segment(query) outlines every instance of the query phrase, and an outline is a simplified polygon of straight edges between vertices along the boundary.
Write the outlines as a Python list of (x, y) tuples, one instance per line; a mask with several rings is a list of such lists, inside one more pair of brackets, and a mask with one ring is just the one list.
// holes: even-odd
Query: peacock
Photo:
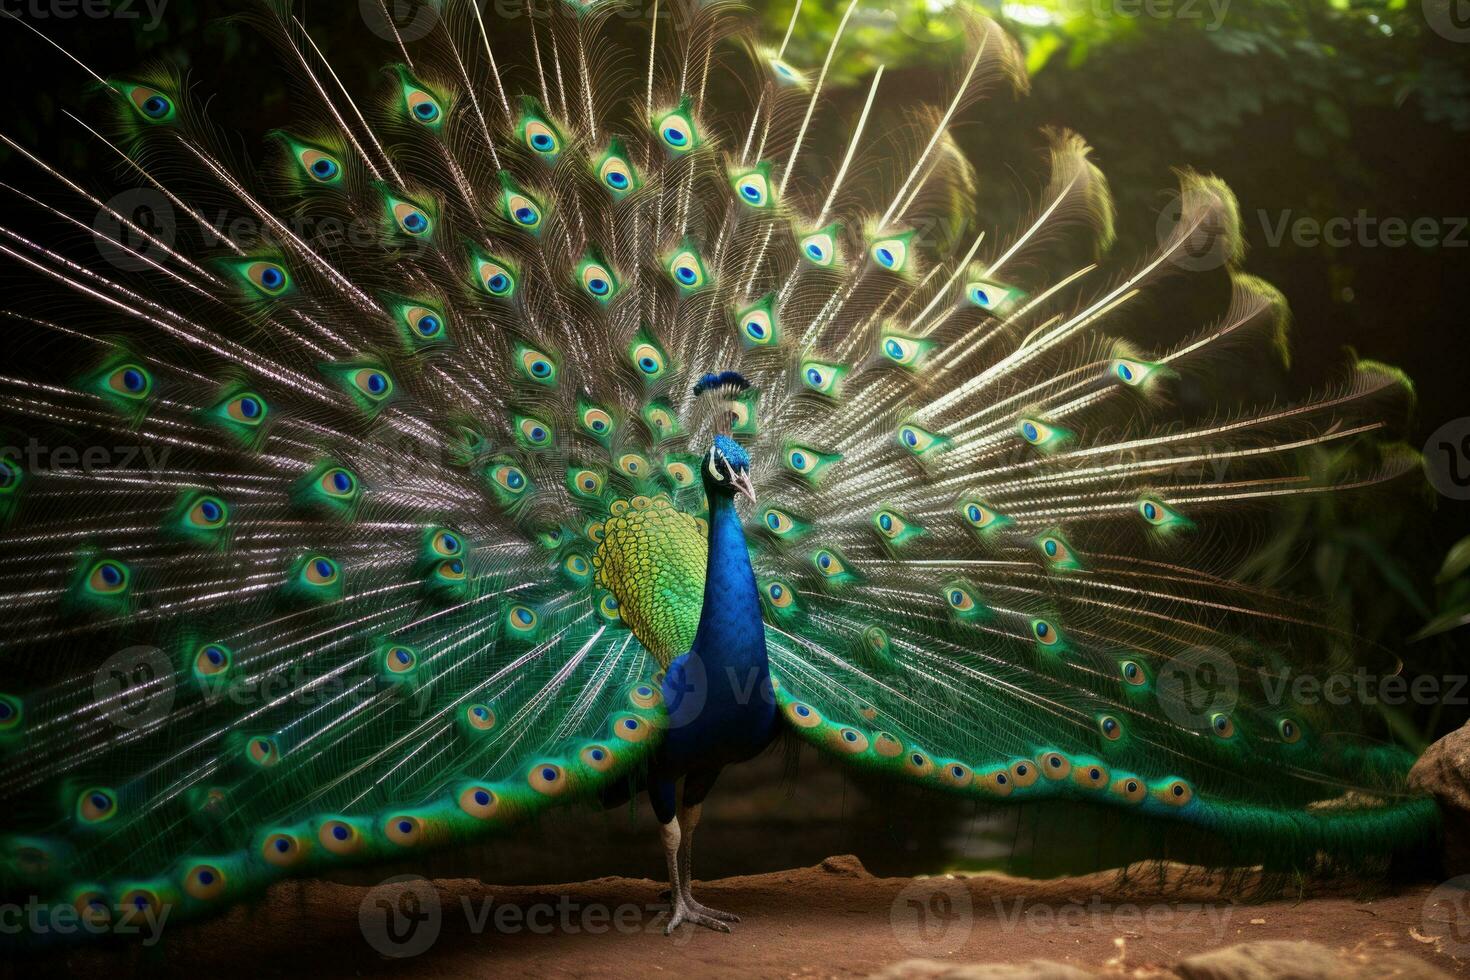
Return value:
[[(1085, 140), (1068, 130), (1042, 132), (1031, 211), (1013, 223), (984, 212), (978, 172), (955, 134), (983, 98), (1020, 96), (1028, 85), (1019, 45), (992, 19), (961, 11), (969, 44), (943, 97), (917, 105), (876, 68), (838, 109), (834, 71), (858, 3), (847, 0), (833, 36), (808, 44), (799, 0), (780, 41), (760, 41), (745, 10), (724, 0), (563, 0), (497, 9), (469, 0), (394, 6), (361, 35), (389, 64), (379, 81), (350, 78), (290, 0), (258, 0), (239, 18), (271, 40), (292, 86), (291, 120), (249, 151), (178, 70), (160, 64), (105, 76), (73, 57), (96, 113), (68, 117), (115, 162), (116, 198), (7, 135), (3, 144), (50, 192), (5, 183), (17, 205), (1, 227), (9, 356), (1, 374), (0, 570), (1, 894), (38, 900), (37, 939), (64, 913), (97, 932), (218, 912), (285, 878), (391, 861), (505, 832), (565, 803), (613, 807), (648, 796), (667, 858), (671, 931), (682, 922), (728, 932), (736, 917), (694, 899), (691, 841), (719, 773), (783, 743), (811, 746), (866, 780), (900, 782), (978, 804), (1046, 803), (1114, 814), (1161, 840), (1171, 824), (1205, 835), (1220, 866), (1388, 868), (1436, 840), (1437, 811), (1405, 782), (1412, 759), (1352, 706), (1294, 700), (1281, 678), (1387, 659), (1247, 571), (1264, 533), (1293, 500), (1406, 480), (1418, 463), (1383, 421), (1411, 392), (1394, 367), (1357, 359), (1333, 388), (1292, 400), (1253, 384), (1288, 356), (1289, 316), (1283, 295), (1245, 272), (1236, 202), (1219, 178), (1181, 170), (1177, 217), (1144, 259), (1116, 263), (1110, 189)], [(1223, 282), (1228, 296), (1200, 320), (1160, 297), (1190, 278)], [(38, 46), (60, 44), (11, 14), (4, 28)]]

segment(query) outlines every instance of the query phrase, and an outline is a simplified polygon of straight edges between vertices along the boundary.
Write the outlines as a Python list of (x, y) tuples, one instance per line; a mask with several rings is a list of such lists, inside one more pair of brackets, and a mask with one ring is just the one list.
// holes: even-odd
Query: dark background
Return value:
[[(1223, 176), (1239, 197), (1250, 270), (1281, 288), (1295, 313), (1289, 386), (1298, 392), (1330, 383), (1353, 351), (1403, 368), (1417, 387), (1417, 408), (1394, 433), (1418, 449), (1444, 424), (1470, 416), (1466, 352), (1470, 283), (1470, 179), (1470, 21), (1462, 32), (1417, 0), (1301, 2), (1234, 0), (1218, 16), (1204, 4), (1157, 0), (1148, 10), (1127, 0), (1047, 0), (998, 10), (1024, 44), (1034, 86), (1030, 99), (1000, 98), (965, 115), (958, 136), (972, 158), (988, 162), (984, 206), (1020, 214), (1037, 185), (1036, 130), (1061, 125), (1087, 135), (1117, 198), (1120, 255), (1141, 255), (1153, 246), (1177, 165)], [(1323, 601), (1325, 615), (1402, 654), (1407, 674), (1431, 673), (1451, 685), (1466, 673), (1465, 619), (1470, 618), (1470, 551), (1447, 563), (1452, 546), (1470, 534), (1470, 506), (1411, 478), (1365, 503), (1317, 500), (1284, 517), (1269, 559), (1279, 565), (1269, 576)], [(875, 871), (910, 872), (989, 863), (1046, 828), (1027, 812), (970, 820), (969, 813), (885, 790), (884, 805), (810, 754), (793, 780), (777, 755), (725, 777), (710, 806), (700, 877), (811, 863), (830, 853), (855, 850)], [(266, 42), (226, 19), (240, 4), (170, 0), (155, 26), (146, 5), (134, 4), (135, 17), (62, 17), (29, 1), (4, 5), (104, 76), (159, 60), (178, 66), (211, 98), (210, 113), (247, 156), (261, 157), (263, 133), (291, 117), (290, 96)], [(104, 198), (131, 183), (62, 110), (94, 119), (87, 75), (24, 26), (0, 16), (0, 46), (12, 88), (1, 130)], [(876, 63), (887, 65), (887, 91), (938, 92), (965, 52), (956, 19), (945, 0), (871, 1), (856, 15), (831, 80), (835, 123), (854, 117)], [(555, 821), (525, 842), (489, 845), (483, 857), (500, 879), (565, 880), (600, 873), (654, 874), (662, 867), (648, 814)], [(364, 30), (356, 2), (313, 2), (302, 15), (350, 88), (366, 93), (395, 51)], [(1445, 243), (1389, 246), (1374, 236), (1339, 247), (1271, 239), (1280, 221), (1353, 219), (1361, 213), (1374, 220), (1431, 218)], [(1388, 731), (1417, 750), (1470, 716), (1463, 694), (1456, 702), (1380, 706)], [(842, 8), (835, 0), (807, 0), (788, 58), (798, 65), (819, 64)], [(0, 145), (0, 180), (54, 201), (66, 199), (13, 152)], [(760, 7), (768, 33), (784, 33), (790, 7)], [(14, 224), (42, 237), (36, 213), (27, 207)], [(444, 872), (463, 871), (463, 859), (450, 857)], [(844, 146), (837, 133), (813, 146)]]

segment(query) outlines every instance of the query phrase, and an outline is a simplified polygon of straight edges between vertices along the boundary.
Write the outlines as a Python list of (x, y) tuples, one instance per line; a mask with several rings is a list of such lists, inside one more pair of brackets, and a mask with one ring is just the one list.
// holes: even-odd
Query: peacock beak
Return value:
[(754, 505), (756, 501), (756, 496), (748, 470), (733, 471), (732, 481), (737, 493), (745, 497)]

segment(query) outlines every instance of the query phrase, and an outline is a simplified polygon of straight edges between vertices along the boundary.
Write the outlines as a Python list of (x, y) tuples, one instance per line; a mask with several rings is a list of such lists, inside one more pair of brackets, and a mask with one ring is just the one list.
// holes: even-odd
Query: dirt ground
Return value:
[(1320, 976), (1413, 975), (1421, 963), (1451, 974), (1470, 973), (1470, 934), (1452, 928), (1465, 921), (1462, 906), (1442, 905), (1429, 885), (1371, 897), (1344, 892), (1251, 904), (1233, 904), (1199, 874), (1176, 868), (1121, 878), (1114, 873), (1039, 882), (991, 874), (962, 878), (875, 878), (853, 857), (836, 857), (815, 867), (700, 883), (697, 897), (743, 917), (727, 935), (685, 925), (666, 938), (658, 882), (610, 877), (568, 885), (493, 887), (474, 880), (404, 880), (367, 887), (315, 881), (277, 885), (262, 901), (210, 922), (167, 929), (163, 941), (150, 947), (84, 948), (44, 960), (9, 964), (17, 975), (197, 977), (350, 976), (392, 972), (397, 977), (810, 977), (862, 977), (916, 957), (956, 964), (1043, 960), (1115, 975), (1168, 976), (1179, 961), (1222, 946), (1268, 940), (1309, 940), (1339, 954), (1343, 968)]

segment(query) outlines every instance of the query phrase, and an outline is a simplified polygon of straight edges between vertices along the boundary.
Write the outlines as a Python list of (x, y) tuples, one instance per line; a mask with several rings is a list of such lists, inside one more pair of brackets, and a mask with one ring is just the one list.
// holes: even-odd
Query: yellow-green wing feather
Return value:
[(604, 537), (594, 558), (598, 584), (613, 594), (623, 621), (663, 667), (691, 647), (700, 617), (706, 570), (707, 546), (704, 522), (676, 508), (665, 496), (614, 502), (604, 528)]

